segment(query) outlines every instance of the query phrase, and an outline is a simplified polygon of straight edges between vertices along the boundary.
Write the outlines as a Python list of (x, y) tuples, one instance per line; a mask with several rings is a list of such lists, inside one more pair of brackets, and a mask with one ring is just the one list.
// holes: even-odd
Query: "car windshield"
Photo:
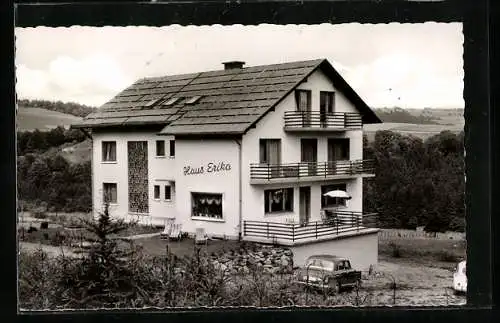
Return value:
[(332, 261), (324, 260), (325, 259), (312, 258), (307, 261), (306, 266), (309, 268), (313, 267), (315, 268), (327, 270), (333, 270), (334, 266), (334, 264)]
[(351, 267), (349, 261), (345, 260), (344, 261), (340, 261), (338, 264), (337, 270), (343, 270), (350, 269)]

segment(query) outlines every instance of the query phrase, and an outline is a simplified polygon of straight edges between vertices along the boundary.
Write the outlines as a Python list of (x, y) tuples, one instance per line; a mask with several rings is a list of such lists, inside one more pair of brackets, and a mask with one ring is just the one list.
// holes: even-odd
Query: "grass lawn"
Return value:
[[(57, 246), (62, 244), (67, 245), (83, 240), (91, 240), (96, 238), (92, 234), (83, 229), (70, 229), (62, 227), (50, 227), (47, 229), (41, 229), (36, 225), (37, 230), (29, 233), (25, 230), (19, 229), (19, 241), (38, 243)], [(154, 227), (138, 225), (133, 225), (119, 234), (118, 237), (125, 237), (142, 234), (155, 233), (159, 232), (162, 230)], [(63, 242), (58, 237), (62, 235), (65, 237)]]
[(412, 262), (443, 267), (455, 266), (458, 261), (466, 258), (466, 246), (465, 241), (429, 239), (401, 239), (399, 240), (379, 240), (379, 256), (383, 259), (404, 259)]
[[(179, 241), (168, 241), (162, 239), (158, 236), (153, 237), (133, 240), (137, 246), (142, 246), (144, 251), (148, 254), (156, 256), (165, 255), (167, 246), (168, 244), (170, 252), (179, 257), (187, 256), (192, 254), (195, 248), (194, 239), (188, 238), (184, 238)], [(233, 240), (229, 240), (225, 241), (221, 240), (211, 240), (206, 244), (200, 244), (196, 246), (208, 254), (217, 253), (224, 251), (234, 250), (240, 248), (241, 244), (240, 242)]]

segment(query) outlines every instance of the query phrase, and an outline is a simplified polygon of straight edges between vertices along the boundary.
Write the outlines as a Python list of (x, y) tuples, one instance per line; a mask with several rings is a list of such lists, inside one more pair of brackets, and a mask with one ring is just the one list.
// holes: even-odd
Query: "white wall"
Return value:
[[(155, 132), (143, 133), (113, 133), (94, 133), (93, 172), (94, 207), (102, 206), (102, 182), (116, 182), (118, 186), (118, 203), (110, 208), (113, 216), (128, 217), (127, 141), (148, 140), (149, 188), (150, 217), (140, 217), (147, 223), (163, 224), (166, 218), (176, 217), (176, 223), (182, 223), (183, 231), (193, 233), (198, 225), (204, 227), (207, 233), (237, 237), (239, 230), (239, 145), (233, 140), (199, 140), (176, 139), (176, 158), (155, 158), (156, 140), (165, 140), (167, 156), (169, 151), (168, 141), (174, 138), (166, 136), (157, 136)], [(300, 138), (318, 138), (318, 162), (327, 161), (327, 139), (350, 137), (350, 159), (362, 159), (362, 130), (316, 135), (291, 134), (284, 132), (284, 112), (296, 110), (294, 93), (290, 93), (276, 108), (275, 111), (269, 113), (252, 129), (242, 138), (242, 190), (243, 202), (242, 207), (243, 219), (250, 220), (284, 222), (288, 219), (299, 220), (299, 186), (311, 186), (311, 221), (320, 220), (320, 187), (327, 184), (345, 182), (348, 191), (354, 198), (348, 202), (348, 210), (362, 211), (362, 178), (339, 181), (267, 185), (250, 185), (250, 163), (259, 162), (259, 138), (278, 138), (282, 140), (282, 163), (300, 162)], [(223, 193), (223, 221), (193, 220), (191, 216), (191, 192)], [(312, 110), (319, 111), (319, 91), (335, 91), (336, 97), (335, 108), (337, 112), (356, 112), (355, 107), (340, 93), (335, 90), (329, 80), (321, 71), (316, 71), (298, 88), (312, 90)], [(264, 215), (264, 189), (279, 188), (294, 187), (294, 212), (272, 215)], [(188, 166), (196, 168), (206, 165), (211, 162), (216, 164), (222, 162), (231, 165), (231, 170), (214, 173), (187, 175), (183, 174), (183, 167)], [(117, 141), (117, 162), (108, 164), (101, 163), (101, 143), (104, 139)], [(170, 180), (176, 180), (172, 202), (153, 200), (153, 188), (156, 183), (161, 185), (161, 197), (164, 197), (163, 184)]]
[[(104, 133), (98, 132), (93, 134), (93, 154), (92, 158), (93, 176), (93, 211), (102, 210), (103, 200), (102, 186), (104, 182), (117, 183), (117, 203), (110, 206), (110, 212), (112, 216), (138, 220), (143, 223), (164, 224), (164, 219), (175, 216), (175, 193), (174, 191), (173, 201), (169, 202), (161, 200), (157, 201), (153, 199), (153, 186), (157, 183), (161, 185), (161, 196), (163, 199), (165, 180), (175, 180), (174, 171), (176, 163), (174, 158), (168, 157), (169, 153), (169, 140), (174, 137), (160, 136), (153, 132), (134, 132), (128, 133), (110, 132)], [(127, 146), (127, 141), (148, 141), (148, 160), (149, 210), (149, 216), (141, 216), (128, 214), (128, 169)], [(116, 152), (117, 158), (116, 162), (102, 162), (102, 141), (116, 141)], [(156, 157), (156, 140), (165, 140), (166, 146), (166, 157)]]
[[(318, 138), (318, 162), (327, 162), (327, 144), (328, 138), (350, 138), (350, 160), (363, 159), (363, 130), (350, 130), (338, 133), (318, 134), (307, 135), (294, 133), (288, 133), (283, 130), (284, 124), (284, 111), (296, 111), (296, 105), (293, 91), (276, 107), (275, 111), (271, 111), (257, 124), (256, 128), (250, 130), (243, 138), (242, 154), (243, 204), (243, 219), (248, 220), (279, 222), (284, 222), (289, 219), (299, 220), (299, 186), (311, 186), (311, 221), (320, 220), (320, 205), (321, 185), (336, 183), (347, 183), (347, 190), (353, 198), (347, 204), (349, 210), (362, 211), (362, 178), (350, 179), (344, 181), (314, 182), (310, 184), (302, 183), (298, 185), (289, 184), (257, 185), (250, 185), (250, 163), (259, 163), (259, 139), (281, 139), (282, 163), (293, 163), (300, 162), (301, 154), (300, 140), (304, 138)], [(306, 81), (297, 87), (301, 89), (311, 90), (311, 103), (313, 111), (319, 111), (319, 99), (320, 91), (335, 91), (335, 112), (358, 112), (356, 108), (346, 99), (344, 95), (336, 90), (322, 71), (316, 71)], [(264, 215), (264, 189), (280, 188), (295, 187), (294, 198), (294, 212), (290, 212), (273, 215)]]
[[(182, 223), (182, 231), (191, 233), (195, 232), (197, 227), (205, 228), (206, 233), (234, 238), (238, 237), (239, 227), (239, 144), (233, 140), (187, 140), (181, 139), (176, 141), (176, 177), (177, 197), (176, 201), (177, 213), (176, 223)], [(223, 197), (222, 205), (223, 209), (223, 220), (199, 219), (191, 219), (192, 209), (191, 192), (210, 193), (221, 193)], [(219, 164), (221, 161), (232, 169), (216, 172), (207, 172), (207, 163)], [(184, 166), (196, 168), (203, 167), (205, 171), (201, 174), (184, 175)]]

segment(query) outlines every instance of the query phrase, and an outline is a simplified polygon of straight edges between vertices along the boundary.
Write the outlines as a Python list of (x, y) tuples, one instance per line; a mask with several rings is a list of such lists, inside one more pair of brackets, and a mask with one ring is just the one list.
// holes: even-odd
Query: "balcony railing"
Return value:
[(250, 173), (251, 179), (260, 180), (267, 180), (283, 178), (296, 178), (319, 177), (323, 177), (327, 178), (335, 176), (349, 176), (367, 174), (374, 174), (374, 160), (347, 160), (345, 161), (319, 162), (307, 162), (280, 164), (250, 164)]
[(378, 228), (378, 217), (376, 213), (366, 214), (359, 212), (344, 212), (333, 212), (333, 216), (321, 221), (309, 222), (300, 224), (296, 224), (273, 222), (251, 221), (243, 221), (243, 233), (244, 237), (251, 237), (271, 240), (277, 242), (281, 241), (296, 242), (310, 241), (330, 237), (334, 237), (343, 234), (361, 232), (367, 229), (371, 229)]
[(317, 111), (287, 111), (284, 115), (284, 129), (290, 131), (308, 130), (317, 131), (323, 131), (327, 130), (338, 131), (353, 130), (362, 128), (362, 118), (360, 114), (354, 113), (324, 113)]

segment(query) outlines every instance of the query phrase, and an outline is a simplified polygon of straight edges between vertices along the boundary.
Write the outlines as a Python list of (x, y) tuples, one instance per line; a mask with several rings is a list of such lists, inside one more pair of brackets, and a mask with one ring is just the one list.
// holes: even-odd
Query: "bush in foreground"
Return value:
[[(294, 287), (291, 275), (265, 273), (261, 266), (250, 266), (247, 274), (235, 274), (213, 262), (210, 256), (194, 246), (192, 255), (180, 258), (168, 252), (163, 256), (148, 256), (133, 245), (121, 241), (113, 237), (130, 226), (120, 221), (110, 219), (107, 207), (97, 220), (88, 220), (83, 222), (88, 234), (95, 235), (95, 243), (88, 253), (79, 258), (70, 257), (62, 255), (56, 258), (51, 258), (41, 250), (32, 253), (21, 251), (19, 263), (19, 296), (21, 308), (30, 310), (55, 309), (173, 307), (230, 306), (286, 306), (304, 304), (301, 291)], [(312, 295), (304, 301), (316, 305), (322, 298), (315, 299)]]

